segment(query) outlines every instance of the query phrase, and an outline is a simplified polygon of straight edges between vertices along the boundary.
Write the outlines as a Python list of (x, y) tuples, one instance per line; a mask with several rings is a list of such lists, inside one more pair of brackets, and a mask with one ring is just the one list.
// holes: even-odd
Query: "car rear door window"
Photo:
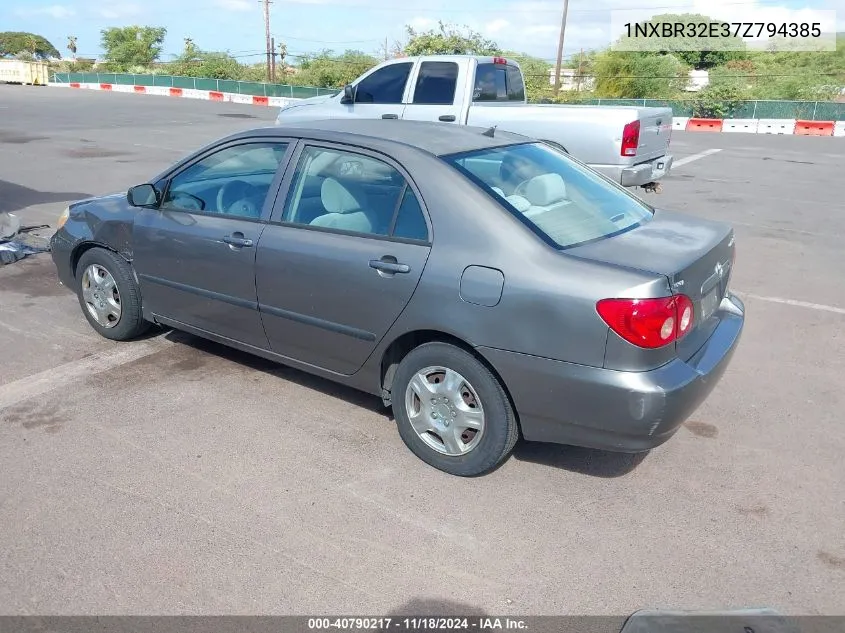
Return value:
[(410, 187), (406, 187), (402, 200), (398, 210), (394, 228), (392, 235), (394, 237), (424, 241), (428, 241), (428, 228), (420, 205), (417, 197)]
[(398, 104), (402, 102), (405, 87), (413, 65), (412, 61), (388, 65), (372, 73), (356, 85), (355, 103), (384, 104)]
[(414, 90), (413, 104), (421, 105), (450, 105), (454, 102), (458, 72), (458, 65), (453, 62), (422, 62)]
[(226, 147), (207, 156), (180, 172), (170, 180), (161, 207), (165, 209), (214, 214), (245, 218), (258, 219), (280, 164), (288, 148), (288, 142), (255, 142)]
[(398, 230), (404, 238), (426, 240), (428, 230), (420, 231), (419, 219), (425, 228), (425, 218), (415, 217), (416, 212), (422, 213), (420, 206), (403, 175), (392, 165), (368, 155), (328, 147), (308, 146), (302, 152), (285, 206), (283, 221), (299, 225), (374, 236), (391, 236)]

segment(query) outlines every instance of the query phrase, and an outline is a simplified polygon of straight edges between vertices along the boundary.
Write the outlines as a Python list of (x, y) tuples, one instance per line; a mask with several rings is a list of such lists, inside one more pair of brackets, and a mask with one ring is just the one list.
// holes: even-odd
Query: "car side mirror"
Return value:
[(355, 99), (355, 93), (356, 91), (354, 86), (348, 84), (344, 86), (343, 93), (344, 93), (340, 103), (345, 104), (350, 104), (354, 103)]
[(158, 206), (160, 202), (160, 198), (159, 193), (152, 184), (142, 184), (130, 188), (127, 193), (127, 200), (130, 205), (134, 207), (149, 208), (154, 208)]

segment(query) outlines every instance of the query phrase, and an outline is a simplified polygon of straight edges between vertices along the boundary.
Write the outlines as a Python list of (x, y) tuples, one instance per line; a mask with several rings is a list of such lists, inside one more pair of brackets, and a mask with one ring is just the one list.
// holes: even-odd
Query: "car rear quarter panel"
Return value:
[[(487, 194), (440, 159), (427, 159), (407, 166), (415, 176), (432, 221), (432, 250), (415, 294), (386, 337), (391, 340), (414, 330), (437, 330), (456, 336), (472, 345), (500, 349), (598, 367), (603, 365), (608, 328), (594, 309), (599, 298), (619, 296), (647, 297), (665, 294), (666, 279), (654, 275), (571, 257), (547, 245), (535, 233)], [(504, 281), (500, 300), (494, 305), (471, 303), (461, 296), (461, 277), (471, 265), (500, 271)]]

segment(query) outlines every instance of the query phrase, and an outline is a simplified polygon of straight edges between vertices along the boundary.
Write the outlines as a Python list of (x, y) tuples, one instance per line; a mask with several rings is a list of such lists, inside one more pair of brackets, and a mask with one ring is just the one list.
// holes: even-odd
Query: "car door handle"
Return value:
[(454, 122), (456, 119), (455, 115), (442, 115), (439, 117), (439, 121), (444, 122)]
[(246, 238), (245, 239), (242, 233), (237, 232), (225, 237), (224, 236), (223, 241), (232, 247), (252, 247), (254, 242), (250, 239)]
[(409, 273), (411, 269), (409, 265), (396, 262), (384, 259), (378, 260), (370, 260), (368, 265), (372, 268), (380, 272), (393, 274), (400, 273)]
[(386, 113), (388, 114), (384, 114), (380, 117), (383, 119), (398, 119), (400, 115), (392, 113)]

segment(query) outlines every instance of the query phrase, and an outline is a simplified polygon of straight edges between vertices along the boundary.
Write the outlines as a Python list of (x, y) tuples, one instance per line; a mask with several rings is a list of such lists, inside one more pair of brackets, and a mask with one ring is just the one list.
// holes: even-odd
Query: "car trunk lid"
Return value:
[(727, 291), (735, 250), (733, 229), (726, 224), (658, 210), (650, 221), (621, 234), (570, 249), (569, 254), (588, 259), (653, 273), (665, 276), (673, 294), (685, 294), (691, 299), (694, 307), (694, 323), (691, 331), (675, 343), (678, 357), (686, 360), (695, 354), (712, 334), (720, 320), (719, 306)]

